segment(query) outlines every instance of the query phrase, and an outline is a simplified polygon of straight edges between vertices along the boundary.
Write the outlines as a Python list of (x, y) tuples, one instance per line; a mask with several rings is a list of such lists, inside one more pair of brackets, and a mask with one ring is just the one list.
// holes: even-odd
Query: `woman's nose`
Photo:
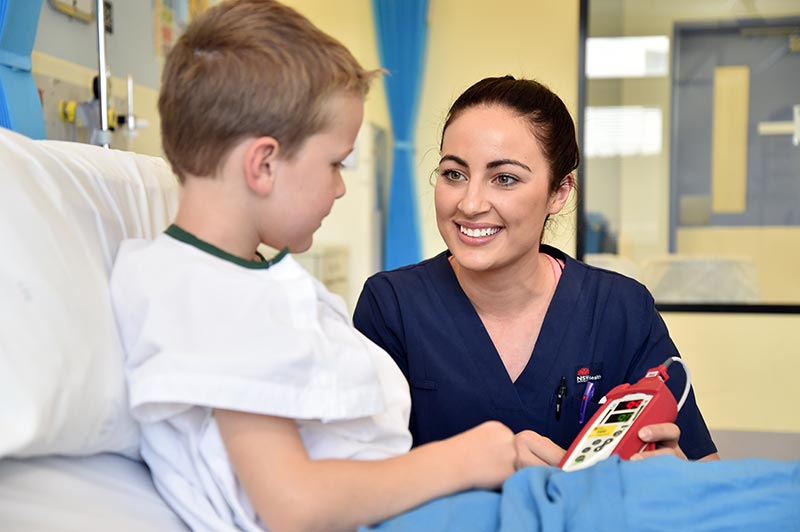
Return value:
[(459, 202), (458, 207), (464, 214), (469, 215), (481, 214), (489, 209), (489, 202), (483, 186), (481, 182), (477, 180), (473, 180), (468, 183), (464, 190), (464, 194)]

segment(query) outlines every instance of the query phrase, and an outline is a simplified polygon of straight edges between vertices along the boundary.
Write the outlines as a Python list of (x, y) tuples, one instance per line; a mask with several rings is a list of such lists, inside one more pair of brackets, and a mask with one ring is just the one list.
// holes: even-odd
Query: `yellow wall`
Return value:
[[(370, 0), (336, 2), (334, 9), (330, 0), (283, 0), (289, 5), (310, 19), (318, 27), (343, 43), (366, 69), (374, 69), (381, 68), (377, 48)], [(372, 122), (381, 127), (389, 130), (389, 118), (383, 81), (380, 77), (373, 85), (365, 106), (365, 122)]]
[(751, 315), (717, 314), (665, 313), (664, 317), (679, 351), (690, 367), (699, 405), (708, 424), (713, 429), (744, 430), (800, 433), (800, 420), (795, 399), (800, 362), (800, 315)]

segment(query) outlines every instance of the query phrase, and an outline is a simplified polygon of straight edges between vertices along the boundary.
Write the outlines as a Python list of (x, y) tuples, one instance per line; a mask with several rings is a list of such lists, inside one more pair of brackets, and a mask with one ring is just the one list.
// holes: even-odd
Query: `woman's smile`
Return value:
[(493, 240), (504, 228), (500, 226), (480, 224), (466, 224), (454, 223), (458, 229), (461, 241), (468, 245), (483, 245)]

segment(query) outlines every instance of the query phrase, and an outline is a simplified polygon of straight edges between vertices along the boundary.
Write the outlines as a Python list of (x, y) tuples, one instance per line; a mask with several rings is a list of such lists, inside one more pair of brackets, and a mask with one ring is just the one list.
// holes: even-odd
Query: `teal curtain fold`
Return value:
[(428, 0), (373, 0), (372, 4), (379, 50), (382, 66), (390, 72), (385, 77), (385, 83), (394, 139), (393, 162), (386, 217), (383, 265), (384, 269), (391, 269), (420, 261), (421, 256), (419, 228), (414, 170), (414, 131), (426, 53)]
[(35, 139), (46, 138), (43, 112), (37, 88), (31, 70), (31, 56), (43, 0), (0, 0), (0, 126), (20, 133)]

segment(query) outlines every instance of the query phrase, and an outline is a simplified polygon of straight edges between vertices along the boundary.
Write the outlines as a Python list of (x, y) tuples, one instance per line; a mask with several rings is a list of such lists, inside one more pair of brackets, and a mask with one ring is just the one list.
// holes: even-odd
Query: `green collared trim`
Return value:
[(172, 224), (165, 230), (165, 234), (224, 260), (231, 262), (243, 267), (253, 269), (266, 269), (279, 262), (282, 258), (288, 254), (288, 248), (284, 248), (271, 259), (267, 260), (256, 250), (256, 255), (262, 259), (261, 261), (247, 260), (229, 253), (199, 238), (176, 225)]

